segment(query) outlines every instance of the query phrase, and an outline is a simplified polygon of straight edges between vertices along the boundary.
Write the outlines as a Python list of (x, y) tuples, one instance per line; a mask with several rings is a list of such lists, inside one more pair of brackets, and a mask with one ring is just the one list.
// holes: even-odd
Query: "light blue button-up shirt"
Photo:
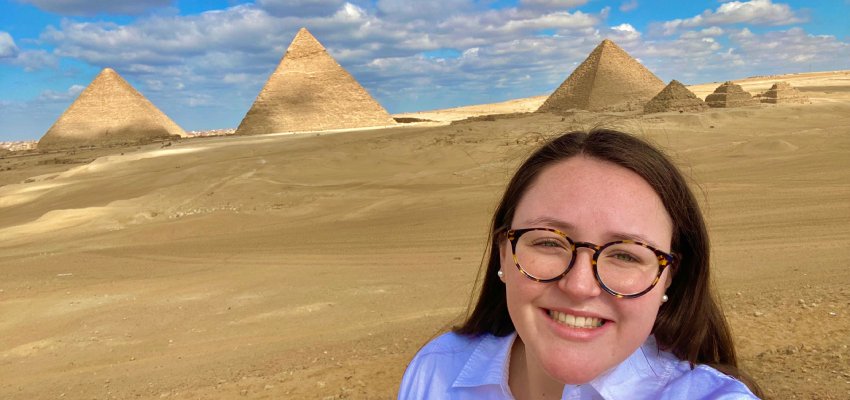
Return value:
[[(403, 377), (398, 398), (402, 400), (426, 399), (455, 400), (514, 399), (508, 386), (508, 368), (510, 351), (517, 334), (500, 337), (485, 334), (475, 337), (446, 333), (435, 339), (422, 348), (410, 363)], [(692, 370), (689, 363), (678, 359), (669, 352), (659, 351), (654, 337), (650, 336), (647, 341), (623, 362), (584, 385), (565, 385), (562, 396), (563, 400), (615, 400), (626, 399), (630, 400), (717, 399), (727, 400), (738, 399), (757, 399), (743, 383), (706, 365), (698, 365)]]

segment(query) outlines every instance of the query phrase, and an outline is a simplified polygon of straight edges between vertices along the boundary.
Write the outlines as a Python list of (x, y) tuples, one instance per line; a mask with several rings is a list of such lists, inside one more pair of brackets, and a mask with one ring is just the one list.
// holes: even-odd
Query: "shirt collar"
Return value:
[(517, 333), (513, 333), (503, 337), (486, 334), (481, 336), (482, 340), (478, 344), (454, 382), (452, 387), (472, 387), (492, 384), (507, 387), (508, 377), (508, 367), (511, 349)]
[[(621, 363), (593, 380), (587, 384), (605, 399), (620, 398), (626, 394), (640, 399), (642, 394), (655, 393), (669, 381), (678, 361), (673, 354), (659, 350), (654, 336), (650, 335), (643, 345)], [(474, 387), (486, 385), (498, 385), (507, 391), (510, 352), (516, 336), (515, 332), (502, 338), (487, 334), (481, 336), (481, 340), (465, 364), (452, 386), (457, 387)], [(578, 389), (584, 385), (565, 385), (565, 393)]]
[(625, 360), (618, 365), (588, 383), (605, 399), (614, 398), (621, 398), (625, 393), (635, 398), (644, 398), (647, 394), (657, 393), (659, 389), (665, 386), (670, 379), (678, 360), (672, 353), (662, 351), (658, 348), (655, 337), (651, 335), (640, 347)]

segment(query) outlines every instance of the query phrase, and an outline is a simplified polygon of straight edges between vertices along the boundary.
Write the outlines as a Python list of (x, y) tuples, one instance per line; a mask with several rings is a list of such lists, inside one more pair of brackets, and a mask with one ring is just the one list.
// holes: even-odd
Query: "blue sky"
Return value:
[(686, 83), (720, 81), (767, 74), (850, 69), (850, 0), (787, 1), (773, 0), (724, 1), (596, 0), (259, 0), (146, 0), (0, 0), (0, 141), (39, 139), (103, 67), (111, 67), (187, 131), (237, 127), (299, 28), (307, 27), (339, 62), (391, 113), (451, 107), (547, 94), (560, 84), (603, 38), (612, 39), (666, 82), (674, 78)]

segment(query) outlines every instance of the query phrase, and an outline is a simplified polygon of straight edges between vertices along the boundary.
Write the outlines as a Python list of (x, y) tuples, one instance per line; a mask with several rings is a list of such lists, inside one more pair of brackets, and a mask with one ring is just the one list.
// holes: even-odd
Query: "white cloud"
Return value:
[(84, 86), (80, 85), (73, 85), (63, 92), (58, 92), (50, 90), (45, 90), (39, 95), (38, 100), (44, 102), (66, 102), (70, 100), (76, 99), (79, 95), (85, 88)]
[(775, 4), (768, 0), (753, 0), (743, 2), (737, 1), (733, 1), (722, 4), (714, 15), (707, 14), (705, 20), (711, 24), (751, 23), (755, 24), (776, 25), (784, 25), (803, 22), (801, 18), (797, 17), (787, 4)]
[(727, 46), (711, 35), (715, 30), (686, 32), (676, 39), (645, 43), (640, 52), (643, 59), (650, 60), (647, 66), (657, 74), (692, 83), (708, 81), (721, 81), (749, 76), (838, 69), (843, 68), (850, 57), (850, 44), (841, 41), (833, 36), (808, 34), (802, 28), (792, 28), (782, 31), (773, 31), (757, 34), (746, 28), (740, 29), (725, 29), (721, 37), (729, 39)]
[(589, 1), (587, 0), (520, 0), (520, 7), (553, 10), (564, 10), (584, 5)]
[(77, 16), (89, 16), (101, 14), (126, 15), (137, 15), (142, 14), (152, 9), (167, 7), (173, 4), (174, 0), (146, 0), (142, 1), (132, 0), (111, 0), (107, 1), (97, 0), (19, 0), (20, 2), (31, 4), (45, 11), (55, 13), (60, 15)]
[(837, 69), (834, 64), (830, 64), (830, 60), (850, 60), (850, 44), (837, 40), (834, 36), (809, 34), (800, 28), (792, 28), (785, 31), (774, 31), (758, 35), (746, 29), (730, 34), (730, 39), (747, 62), (756, 65), (762, 65), (778, 71), (785, 69), (806, 70), (810, 69), (819, 70)]
[(18, 56), (19, 50), (10, 34), (4, 31), (0, 31), (0, 59), (7, 58), (13, 58)]
[(44, 50), (32, 50), (22, 49), (17, 46), (12, 36), (8, 32), (0, 31), (0, 62), (23, 67), (25, 71), (31, 71), (58, 66), (58, 59), (53, 55)]
[(627, 0), (622, 3), (618, 9), (622, 12), (629, 12), (634, 10), (638, 8), (639, 4), (638, 5), (638, 0)]
[(251, 80), (252, 77), (253, 76), (245, 73), (229, 73), (225, 74), (222, 80), (224, 83), (233, 84), (239, 84), (247, 82)]
[(78, 22), (63, 20), (59, 28), (49, 26), (41, 36), (42, 40), (56, 45), (57, 54), (82, 60), (98, 66), (124, 66), (133, 64), (156, 65), (175, 65), (204, 55), (212, 50), (225, 49), (233, 56), (244, 58), (247, 54), (269, 53), (276, 49), (279, 55), (286, 40), (277, 26), (279, 21), (257, 8), (237, 7), (224, 12), (209, 12), (189, 17), (154, 17), (142, 20), (134, 24), (124, 25), (107, 22)]
[(633, 41), (639, 38), (641, 34), (631, 25), (627, 23), (622, 24), (618, 25), (611, 28), (612, 32), (612, 39), (616, 41)]
[(257, 0), (256, 5), (270, 13), (271, 15), (285, 17), (294, 17), (326, 16), (334, 13), (342, 7), (345, 1), (341, 0)]
[(410, 0), (378, 0), (376, 4), (377, 9), (382, 17), (386, 19), (402, 21), (417, 20), (432, 20), (436, 17), (461, 14), (465, 14), (476, 9), (475, 4), (470, 0), (438, 0), (420, 1), (412, 5)]
[(772, 26), (787, 25), (805, 22), (805, 18), (795, 14), (787, 4), (774, 3), (770, 0), (751, 0), (749, 1), (731, 1), (720, 5), (716, 11), (706, 10), (701, 14), (691, 18), (668, 21), (660, 25), (663, 34), (670, 35), (681, 29), (715, 25), (725, 25), (746, 23), (756, 25), (767, 25)]
[(700, 33), (706, 36), (719, 36), (723, 34), (724, 30), (718, 27), (714, 26), (707, 28), (701, 30)]
[(726, 32), (724, 30), (718, 27), (714, 26), (697, 31), (689, 31), (683, 32), (680, 36), (680, 38), (687, 39), (691, 39), (713, 37), (717, 37), (722, 35)]
[(59, 64), (59, 59), (55, 55), (44, 50), (24, 50), (20, 52), (16, 58), (12, 59), (11, 64), (23, 67), (27, 72), (49, 68), (58, 68)]
[(183, 103), (191, 107), (196, 107), (205, 106), (209, 105), (213, 103), (213, 97), (207, 94), (191, 94), (183, 99)]
[[(559, 33), (573, 32), (596, 26), (600, 22), (600, 18), (593, 15), (577, 11), (573, 13), (562, 11), (543, 13), (519, 9), (502, 9), (468, 15), (451, 16), (437, 26), (438, 28), (451, 33), (453, 41), (461, 46), (476, 46), (482, 44), (514, 39), (519, 35), (536, 33), (542, 30), (554, 30)], [(463, 35), (462, 32), (475, 32), (471, 35)]]

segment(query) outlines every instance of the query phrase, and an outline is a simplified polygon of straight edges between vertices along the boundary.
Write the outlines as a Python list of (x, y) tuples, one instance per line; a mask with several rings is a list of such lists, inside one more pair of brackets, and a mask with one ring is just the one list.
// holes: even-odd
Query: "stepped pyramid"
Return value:
[(665, 85), (662, 81), (613, 42), (605, 38), (589, 55), (549, 97), (537, 111), (542, 112), (555, 112), (576, 109), (595, 111), (618, 111), (640, 109), (643, 104), (661, 91)]
[(807, 103), (808, 99), (805, 95), (801, 94), (797, 89), (793, 87), (788, 83), (783, 81), (775, 83), (770, 89), (761, 96), (761, 102), (774, 104), (783, 103)]
[(303, 27), (296, 35), (275, 71), (271, 75), (250, 109), (237, 129), (236, 134), (254, 134), (366, 127), (392, 125), (396, 122), (379, 103), (344, 69), (328, 54), (326, 49)]
[(647, 103), (644, 107), (644, 113), (652, 113), (672, 111), (689, 112), (698, 112), (709, 108), (707, 104), (682, 84), (676, 80), (672, 80), (667, 86)]
[(745, 106), (758, 104), (758, 100), (752, 98), (751, 94), (743, 90), (741, 86), (730, 81), (726, 81), (715, 89), (713, 93), (708, 95), (705, 100), (708, 105), (713, 108), (728, 108)]
[(185, 132), (112, 69), (104, 68), (89, 85), (57, 120), (39, 141), (38, 150), (96, 146), (103, 146), (145, 143), (160, 139), (167, 139), (173, 136), (185, 136)]

